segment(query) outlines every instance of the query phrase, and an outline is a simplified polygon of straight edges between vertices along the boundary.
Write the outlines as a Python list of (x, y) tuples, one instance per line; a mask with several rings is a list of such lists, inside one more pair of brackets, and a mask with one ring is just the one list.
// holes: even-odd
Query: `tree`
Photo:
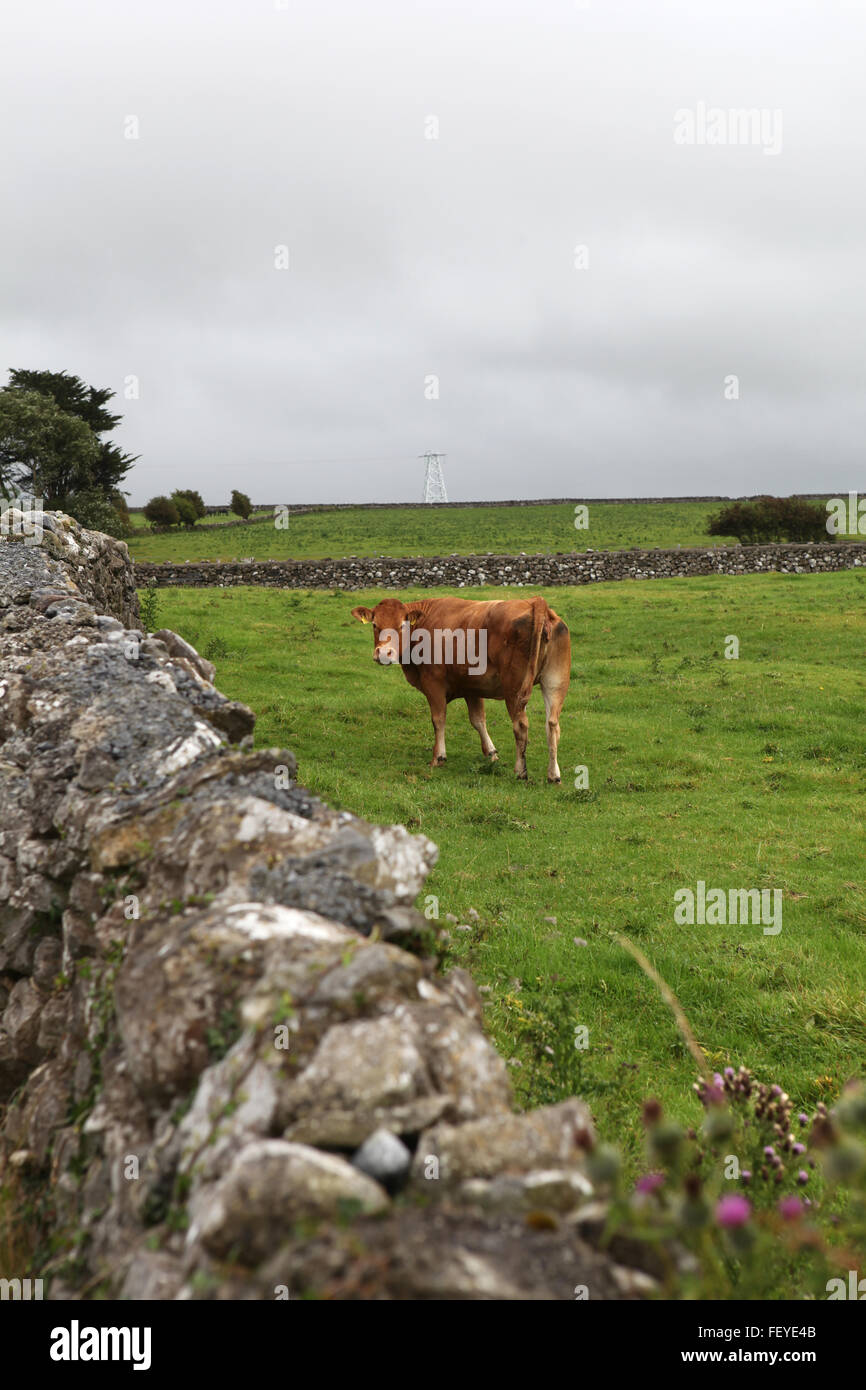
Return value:
[(245, 494), (237, 490), (233, 490), (231, 498), (230, 510), (244, 519), (248, 518), (252, 511), (252, 505), (249, 497)]
[(133, 529), (130, 517), (129, 509), (125, 494), (118, 490), (114, 490), (110, 495), (111, 504), (125, 520), (128, 524), (131, 530)]
[(194, 520), (203, 517), (206, 513), (206, 509), (202, 499), (200, 493), (191, 489), (175, 489), (172, 494), (172, 498), (176, 501), (180, 498), (186, 499), (191, 504), (194, 509), (195, 515)]
[(72, 493), (88, 490), (94, 486), (99, 453), (99, 440), (85, 421), (62, 410), (50, 396), (34, 391), (6, 388), (0, 392), (0, 492), (7, 499), (17, 493), (41, 497), (45, 507), (57, 506)]
[(159, 526), (169, 526), (178, 524), (180, 517), (178, 509), (174, 501), (167, 497), (160, 495), (151, 499), (144, 508), (144, 515), (154, 529)]
[(66, 512), (87, 529), (99, 531), (120, 539), (126, 539), (132, 535), (134, 530), (122, 494), (114, 494), (121, 499), (122, 506), (106, 495), (100, 487), (77, 492), (57, 503), (58, 509)]
[(188, 496), (182, 493), (174, 492), (171, 501), (174, 505), (178, 514), (179, 522), (189, 528), (193, 527), (198, 519), (196, 509)]
[[(35, 391), (52, 399), (61, 410), (84, 421), (97, 437), (112, 432), (121, 421), (122, 416), (113, 414), (104, 407), (117, 394), (108, 388), (96, 388), (87, 385), (79, 378), (66, 372), (55, 372), (20, 369), (12, 369), (7, 389), (23, 392)], [(98, 438), (98, 457), (93, 469), (93, 484), (107, 493), (117, 488), (138, 457), (125, 454), (113, 443)]]

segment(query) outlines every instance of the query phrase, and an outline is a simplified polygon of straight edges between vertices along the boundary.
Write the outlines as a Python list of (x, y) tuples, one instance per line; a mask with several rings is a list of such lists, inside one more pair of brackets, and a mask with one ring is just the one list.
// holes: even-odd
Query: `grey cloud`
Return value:
[[(10, 3), (5, 6), (0, 104), (8, 139), (3, 158), (0, 365), (63, 368), (121, 392), (122, 445), (143, 457), (129, 480), (134, 502), (181, 483), (218, 502), (236, 485), (267, 501), (418, 499), (424, 449), (441, 449), (451, 498), (833, 490), (862, 483), (864, 291), (860, 264), (865, 101), (856, 57), (866, 37), (866, 17), (847, 3), (666, 3), (552, 0), (539, 4), (294, 1), (284, 9), (263, 3)], [(675, 112), (698, 105), (782, 111), (783, 148), (676, 146)], [(141, 400), (122, 400), (128, 374), (140, 378)], [(724, 377), (739, 376), (740, 400), (723, 400)], [(274, 247), (288, 245), (290, 269), (274, 269)], [(140, 120), (139, 140), (122, 138), (127, 115)], [(425, 377), (439, 376), (439, 400), (425, 400)], [(574, 269), (575, 245), (587, 244), (589, 268)], [(424, 139), (428, 116), (439, 119), (439, 139)]]

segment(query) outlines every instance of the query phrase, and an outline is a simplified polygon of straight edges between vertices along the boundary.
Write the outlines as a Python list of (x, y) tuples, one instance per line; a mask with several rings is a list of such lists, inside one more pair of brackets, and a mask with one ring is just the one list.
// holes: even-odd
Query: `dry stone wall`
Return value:
[[(292, 513), (339, 510), (404, 510), (408, 508), (421, 510), (438, 509), (525, 507), (560, 505), (636, 505), (655, 504), (708, 503), (756, 500), (760, 495), (751, 495), (735, 498), (717, 495), (697, 496), (626, 498), (594, 498), (590, 497), (513, 499), (437, 502), (415, 501), (393, 502), (338, 502), (308, 503), (254, 504), (253, 512), (269, 511), (274, 512), (279, 505), (289, 505)], [(797, 498), (816, 500), (847, 496), (848, 488), (832, 493), (792, 494)], [(204, 507), (207, 514), (225, 511), (227, 506), (211, 504)]]
[(591, 1116), (578, 1098), (522, 1115), (513, 1110), (507, 1068), (484, 1034), (480, 997), (467, 973), (439, 970), (434, 929), (412, 906), (438, 853), (433, 843), (398, 826), (378, 827), (323, 804), (297, 783), (290, 750), (251, 750), (252, 713), (213, 688), (213, 668), (175, 633), (140, 631), (127, 547), (54, 515), (39, 546), (0, 540), (0, 1224), (13, 1218), (17, 1240), (0, 1248), (29, 1252), (29, 1267), (3, 1269), (3, 1277), (42, 1277), (49, 1298), (572, 1298), (579, 1284), (594, 1298), (635, 1297), (652, 1285), (634, 1253), (613, 1257), (587, 1243), (604, 1222), (586, 1220), (585, 1152), (594, 1145)]
[(665, 550), (596, 551), (524, 555), (482, 555), (412, 558), (361, 557), (292, 561), (262, 561), (135, 564), (136, 583), (186, 587), (250, 585), (310, 589), (402, 589), (434, 587), (575, 585), (612, 580), (665, 578), (715, 574), (735, 575), (766, 572), (809, 573), (833, 571), (866, 565), (866, 543), (849, 542), (838, 544), (782, 544)]

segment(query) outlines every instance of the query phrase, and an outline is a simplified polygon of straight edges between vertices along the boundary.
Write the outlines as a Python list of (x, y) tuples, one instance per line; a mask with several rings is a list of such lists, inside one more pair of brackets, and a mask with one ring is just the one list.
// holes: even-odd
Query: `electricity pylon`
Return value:
[(445, 454), (441, 454), (428, 452), (422, 456), (426, 461), (424, 492), (423, 502), (427, 503), (448, 502), (441, 461)]

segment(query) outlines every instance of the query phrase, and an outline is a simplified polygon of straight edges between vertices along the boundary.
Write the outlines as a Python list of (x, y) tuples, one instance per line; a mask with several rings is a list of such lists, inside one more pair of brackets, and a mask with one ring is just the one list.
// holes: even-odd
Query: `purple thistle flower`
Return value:
[(792, 1144), (792, 1152), (797, 1155), (804, 1153), (806, 1149), (805, 1145), (799, 1142)]
[(801, 1217), (803, 1210), (803, 1204), (801, 1200), (798, 1196), (792, 1194), (781, 1198), (778, 1204), (778, 1211), (785, 1220), (796, 1220)]
[(763, 1152), (765, 1157), (771, 1159), (775, 1157), (775, 1150), (773, 1146), (769, 1145), (764, 1148)]
[(798, 1173), (797, 1180), (799, 1185), (805, 1185), (809, 1179), (809, 1175), (806, 1171), (801, 1169)]
[(706, 1109), (714, 1105), (726, 1105), (726, 1098), (722, 1076), (717, 1073), (714, 1077), (712, 1082), (702, 1081), (695, 1086), (701, 1102)]
[(747, 1184), (751, 1181), (752, 1175), (751, 1170), (742, 1170), (741, 1175), (741, 1179), (743, 1183)]
[(721, 1198), (716, 1207), (716, 1220), (719, 1225), (727, 1229), (738, 1228), (746, 1224), (751, 1216), (751, 1205), (746, 1197), (739, 1195), (730, 1195)]
[(642, 1193), (651, 1194), (657, 1191), (664, 1185), (665, 1177), (663, 1173), (649, 1173), (638, 1179), (636, 1183), (636, 1191)]

